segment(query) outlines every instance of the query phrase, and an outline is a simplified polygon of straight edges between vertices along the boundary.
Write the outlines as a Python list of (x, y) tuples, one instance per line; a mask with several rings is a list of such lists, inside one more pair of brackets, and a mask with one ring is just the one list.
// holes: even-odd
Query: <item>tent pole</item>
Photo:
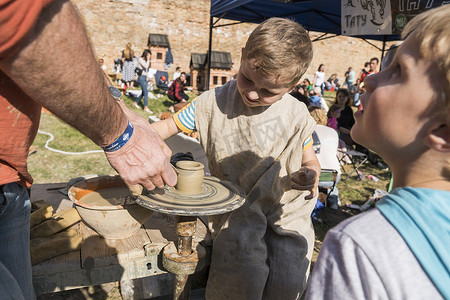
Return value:
[(210, 78), (211, 64), (211, 60), (212, 42), (213, 22), (213, 18), (214, 17), (210, 16), (210, 20), (209, 37), (209, 43), (207, 57), (208, 66), (207, 69), (206, 88), (205, 90), (209, 90), (210, 84)]
[(386, 41), (387, 37), (385, 34), (383, 37), (382, 52), (380, 62), (380, 66), (381, 64), (381, 63), (383, 59), (385, 51)]

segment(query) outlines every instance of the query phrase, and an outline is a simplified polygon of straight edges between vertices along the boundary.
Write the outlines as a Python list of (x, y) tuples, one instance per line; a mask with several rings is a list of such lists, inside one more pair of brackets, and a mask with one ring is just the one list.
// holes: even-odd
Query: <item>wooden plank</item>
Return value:
[(35, 290), (37, 296), (44, 294), (65, 290), (73, 289), (81, 287), (101, 284), (111, 282), (118, 281), (125, 279), (141, 278), (166, 273), (166, 271), (160, 269), (157, 262), (158, 260), (158, 256), (151, 256), (144, 259), (129, 262), (122, 265), (117, 264), (92, 268), (88, 270), (81, 269), (72, 271), (52, 274), (41, 275), (33, 277), (33, 283)]
[[(63, 272), (81, 269), (81, 255), (80, 250), (75, 251), (60, 255), (32, 266), (32, 270), (33, 276)], [(81, 233), (80, 224), (79, 222), (66, 229), (76, 230), (79, 233)]]
[(31, 188), (30, 199), (32, 202), (40, 200), (43, 200), (49, 204), (51, 204), (55, 212), (57, 212), (69, 209), (73, 207), (73, 202), (66, 196), (59, 192), (59, 188), (65, 188), (68, 183), (52, 183), (50, 184), (33, 184)]
[(33, 266), (32, 267), (32, 271), (33, 277), (38, 276), (57, 273), (63, 273), (67, 272), (81, 269), (80, 256), (81, 258), (80, 250), (78, 250), (61, 255), (42, 262)]
[(105, 239), (99, 235), (92, 229), (83, 223), (82, 222), (81, 229), (83, 239), (83, 243), (81, 251), (81, 264), (84, 269), (90, 269), (94, 267), (105, 266), (115, 264), (121, 264), (128, 261), (145, 257), (144, 246), (150, 243), (150, 240), (144, 228), (142, 228), (134, 235), (128, 238), (119, 240)]
[(154, 212), (150, 218), (144, 223), (144, 227), (150, 239), (151, 243), (166, 244), (170, 241), (177, 241), (176, 226), (176, 216)]

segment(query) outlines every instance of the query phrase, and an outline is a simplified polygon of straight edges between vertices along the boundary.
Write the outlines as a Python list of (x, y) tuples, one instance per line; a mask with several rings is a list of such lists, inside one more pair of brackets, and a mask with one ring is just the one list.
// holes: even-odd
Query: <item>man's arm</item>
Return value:
[[(106, 155), (109, 161), (128, 185), (142, 184), (148, 189), (152, 189), (156, 186), (161, 187), (166, 183), (173, 186), (176, 182), (176, 176), (169, 164), (170, 150), (145, 120), (136, 120), (128, 118), (115, 99), (111, 96), (102, 71), (98, 65), (84, 26), (77, 11), (69, 1), (55, 1), (44, 8), (36, 24), (27, 37), (21, 47), (0, 60), (0, 69), (4, 72), (26, 93), (58, 117), (84, 134), (101, 147), (108, 146), (124, 133), (129, 119), (135, 126), (133, 136), (124, 148)], [(139, 155), (139, 161), (134, 158)]]
[(110, 95), (98, 65), (83, 24), (76, 10), (69, 1), (54, 1), (43, 10), (36, 24), (29, 34), (21, 49), (11, 57), (0, 61), (0, 68), (23, 90), (30, 96), (64, 121), (82, 132), (100, 146), (107, 146), (124, 132), (127, 122), (126, 117)]

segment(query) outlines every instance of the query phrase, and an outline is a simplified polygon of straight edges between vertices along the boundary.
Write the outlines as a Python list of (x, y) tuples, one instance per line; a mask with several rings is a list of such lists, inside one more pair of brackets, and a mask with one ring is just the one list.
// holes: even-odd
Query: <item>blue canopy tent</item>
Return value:
[[(217, 21), (211, 24), (213, 28), (246, 22), (255, 23), (259, 23), (271, 17), (287, 17), (292, 19), (301, 24), (306, 29), (310, 31), (322, 32), (328, 34), (341, 35), (341, 0), (290, 0), (285, 1), (279, 0), (211, 0), (211, 7), (210, 16), (213, 18), (233, 20), (238, 22), (216, 26)], [(400, 40), (400, 37), (397, 33), (392, 35), (370, 35), (358, 36), (359, 38), (386, 41)]]
[[(331, 38), (341, 34), (341, 0), (293, 0), (287, 1), (277, 0), (211, 0), (209, 39), (209, 47), (208, 56), (212, 49), (212, 34), (214, 28), (238, 24), (246, 22), (253, 23), (260, 23), (271, 17), (287, 17), (301, 24), (306, 30), (320, 32), (324, 33), (313, 41), (316, 41)], [(370, 36), (358, 36), (384, 53), (385, 41), (400, 40), (400, 35), (372, 35)], [(370, 39), (383, 41), (383, 48), (381, 49), (368, 41)], [(234, 21), (225, 24), (217, 25), (218, 21), (222, 19)], [(207, 88), (209, 88), (210, 70), (208, 66), (208, 75)]]
[[(232, 25), (246, 22), (253, 23), (260, 23), (271, 17), (286, 17), (292, 19), (301, 24), (306, 30), (320, 32), (324, 33), (312, 42), (341, 35), (341, 0), (211, 0), (210, 19), (208, 62), (212, 47), (212, 34), (214, 28)], [(362, 39), (373, 46), (382, 51), (382, 58), (384, 54), (386, 41), (393, 41), (401, 39), (398, 33), (396, 34), (370, 35), (362, 35), (354, 36)], [(428, 4), (420, 4), (421, 8), (418, 3), (413, 13), (418, 13), (423, 10), (431, 8)], [(368, 40), (374, 40), (383, 41), (383, 45), (381, 49)], [(433, 1), (433, 7), (443, 5), (447, 1), (441, 0)], [(229, 23), (217, 25), (218, 21), (222, 19), (232, 20)], [(348, 5), (353, 6), (357, 0), (346, 0)], [(208, 65), (208, 73), (207, 88), (209, 88), (209, 80), (210, 70)], [(399, 10), (397, 6), (395, 10)]]

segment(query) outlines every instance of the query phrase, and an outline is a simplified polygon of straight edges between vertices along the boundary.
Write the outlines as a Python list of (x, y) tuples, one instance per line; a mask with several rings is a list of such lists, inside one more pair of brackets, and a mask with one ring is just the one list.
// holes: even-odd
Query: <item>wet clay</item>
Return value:
[(202, 185), (204, 177), (204, 165), (201, 163), (193, 161), (180, 161), (176, 163), (176, 168), (178, 172), (177, 183), (175, 189), (181, 194), (190, 195), (194, 195), (202, 193), (204, 189)]
[(207, 176), (202, 183), (202, 191), (200, 194), (188, 195), (180, 193), (176, 188), (171, 187), (167, 187), (163, 189), (156, 189), (145, 195), (141, 195), (135, 200), (139, 205), (152, 210), (164, 213), (188, 216), (212, 215), (221, 214), (234, 210), (243, 204), (245, 200), (245, 194), (238, 186), (226, 181), (219, 180), (218, 178)]
[(130, 194), (129, 189), (125, 186), (121, 187), (118, 187), (101, 189), (90, 193), (78, 200), (86, 204), (94, 206), (112, 206), (123, 205), (127, 196)]

